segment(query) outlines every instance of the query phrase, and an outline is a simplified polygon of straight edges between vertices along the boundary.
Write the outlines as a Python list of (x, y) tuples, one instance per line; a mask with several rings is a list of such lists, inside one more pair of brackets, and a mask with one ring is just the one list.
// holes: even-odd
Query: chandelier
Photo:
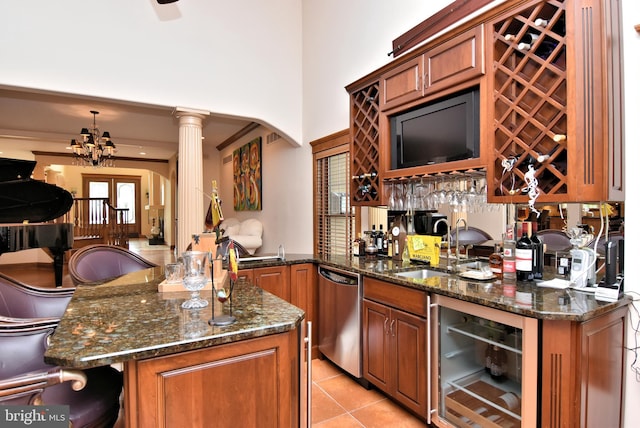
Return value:
[(81, 133), (82, 140), (72, 139), (70, 147), (74, 154), (75, 159), (79, 163), (96, 167), (114, 166), (113, 155), (115, 152), (115, 145), (111, 140), (109, 132), (104, 131), (101, 137), (100, 132), (96, 124), (96, 116), (100, 112), (91, 110), (90, 113), (93, 114), (93, 125), (89, 128), (82, 128)]

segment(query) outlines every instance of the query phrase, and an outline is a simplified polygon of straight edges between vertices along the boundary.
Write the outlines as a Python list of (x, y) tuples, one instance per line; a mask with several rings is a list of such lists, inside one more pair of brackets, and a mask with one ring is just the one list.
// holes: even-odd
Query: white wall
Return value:
[[(263, 244), (256, 254), (277, 253), (279, 245), (283, 245), (286, 253), (291, 254), (296, 253), (309, 254), (313, 252), (312, 204), (312, 172), (311, 147), (307, 143), (300, 147), (294, 147), (281, 138), (268, 145), (265, 137), (271, 132), (260, 127), (220, 153), (220, 165), (218, 183), (223, 183), (218, 190), (222, 201), (223, 213), (226, 218), (235, 217), (241, 220), (249, 218), (257, 218), (264, 224)], [(230, 156), (234, 150), (257, 137), (262, 137), (262, 211), (233, 211), (233, 162), (223, 164), (224, 158)]]
[(344, 87), (393, 60), (386, 54), (392, 50), (392, 41), (452, 1), (450, 0), (396, 0), (392, 1), (376, 0), (303, 0), (303, 18), (304, 138), (308, 142), (349, 127), (349, 99)]
[(43, 1), (4, 0), (0, 4), (0, 84), (80, 94), (169, 106), (179, 106), (257, 119), (272, 126), (298, 144), (302, 142), (301, 2), (297, 0), (183, 1), (168, 5), (158, 5), (156, 0), (120, 0), (98, 1), (74, 0)]

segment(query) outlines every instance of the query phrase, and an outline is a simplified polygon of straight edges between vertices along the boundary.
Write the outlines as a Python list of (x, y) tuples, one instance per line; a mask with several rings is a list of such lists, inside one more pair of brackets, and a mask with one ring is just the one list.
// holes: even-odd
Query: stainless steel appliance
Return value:
[(320, 265), (318, 269), (319, 275), (319, 309), (320, 317), (317, 340), (320, 352), (326, 357), (347, 372), (357, 378), (362, 378), (362, 350), (361, 323), (362, 281), (360, 275), (331, 267)]

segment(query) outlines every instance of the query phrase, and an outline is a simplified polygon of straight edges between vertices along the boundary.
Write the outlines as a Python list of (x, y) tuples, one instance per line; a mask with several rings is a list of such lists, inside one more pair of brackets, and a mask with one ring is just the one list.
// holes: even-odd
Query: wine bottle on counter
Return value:
[(503, 263), (502, 267), (503, 273), (503, 279), (515, 282), (516, 278), (516, 257), (515, 253), (516, 247), (516, 242), (514, 238), (514, 230), (512, 226), (509, 226), (503, 240)]
[(379, 226), (379, 230), (377, 234), (376, 241), (376, 245), (378, 249), (378, 252), (382, 254), (383, 252), (384, 246), (383, 242), (384, 240), (384, 236), (383, 227), (381, 223)]
[(528, 227), (528, 223), (522, 223), (522, 234), (520, 238), (516, 243), (516, 248), (515, 252), (516, 258), (516, 275), (518, 281), (533, 281), (533, 244), (529, 238)]
[(537, 222), (532, 222), (532, 228), (531, 241), (534, 247), (533, 252), (533, 279), (543, 280), (544, 262), (544, 244), (539, 238), (537, 234)]
[(371, 243), (374, 247), (378, 248), (378, 237), (375, 224), (374, 226), (373, 224), (372, 227), (370, 234), (371, 238)]
[(500, 250), (500, 244), (496, 243), (494, 247), (494, 251), (489, 257), (489, 264), (491, 271), (497, 278), (501, 279), (503, 275), (503, 256)]
[(360, 253), (360, 245), (361, 235), (359, 232), (358, 235), (355, 239), (354, 238), (352, 250), (353, 256), (358, 256), (365, 255)]

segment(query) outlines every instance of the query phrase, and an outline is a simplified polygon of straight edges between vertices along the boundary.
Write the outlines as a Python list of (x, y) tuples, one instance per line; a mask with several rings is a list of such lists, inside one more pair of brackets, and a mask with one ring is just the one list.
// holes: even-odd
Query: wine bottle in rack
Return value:
[(534, 21), (534, 25), (538, 27), (545, 28), (548, 24), (548, 20), (542, 18), (538, 18)]
[(539, 38), (539, 34), (533, 33), (526, 33), (521, 39), (518, 45), (518, 49), (522, 51), (526, 51), (530, 50), (534, 42)]

